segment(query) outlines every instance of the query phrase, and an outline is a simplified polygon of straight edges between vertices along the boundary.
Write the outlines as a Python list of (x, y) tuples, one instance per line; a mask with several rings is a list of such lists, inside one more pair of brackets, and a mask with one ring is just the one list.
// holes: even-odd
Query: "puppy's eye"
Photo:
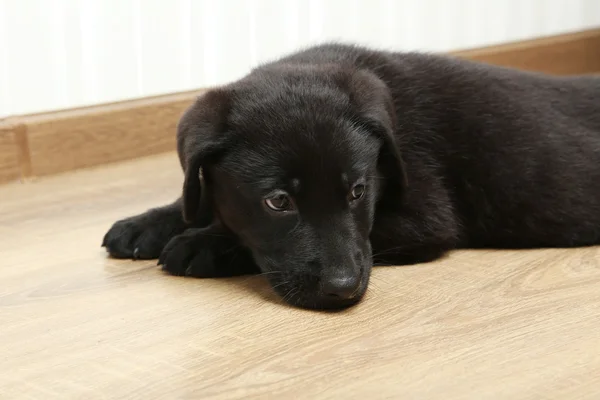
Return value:
[(272, 210), (277, 212), (290, 211), (294, 209), (293, 204), (288, 194), (283, 192), (278, 192), (273, 195), (269, 197), (264, 200), (267, 207)]
[(352, 189), (350, 195), (350, 201), (354, 201), (358, 200), (364, 195), (365, 189), (365, 185), (363, 184), (356, 184)]

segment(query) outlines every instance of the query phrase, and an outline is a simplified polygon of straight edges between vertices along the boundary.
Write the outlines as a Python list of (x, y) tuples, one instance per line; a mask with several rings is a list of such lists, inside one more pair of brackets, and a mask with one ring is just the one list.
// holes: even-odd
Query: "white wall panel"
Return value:
[(190, 12), (191, 0), (169, 0), (170, 6), (164, 8), (165, 0), (136, 0), (134, 25), (138, 30), (136, 41), (138, 87), (140, 94), (150, 95), (173, 91), (180, 91), (188, 88), (192, 85), (191, 72), (191, 19)]
[[(8, 1), (1, 7), (2, 17), (3, 47), (0, 51), (5, 57), (3, 75), (7, 74), (1, 90), (8, 104), (9, 109), (43, 109), (49, 106), (58, 108), (67, 106), (65, 63), (65, 48), (61, 23), (62, 10), (61, 3), (53, 3), (40, 0)], [(5, 114), (5, 110), (0, 110), (0, 114)]]
[(11, 95), (9, 82), (8, 41), (7, 33), (8, 33), (6, 20), (7, 14), (6, 8), (4, 2), (0, 0), (0, 119), (3, 115), (7, 115), (11, 108), (11, 101), (10, 99)]
[[(81, 29), (84, 69), (83, 84), (88, 84), (90, 88), (89, 95), (85, 98), (95, 102), (105, 102), (130, 97), (134, 97), (142, 94), (138, 77), (138, 59), (141, 55), (138, 41), (135, 36), (139, 34), (139, 24), (135, 24), (134, 14), (140, 12), (136, 6), (138, 2), (134, 0), (102, 1), (93, 0), (82, 0)], [(32, 0), (8, 0), (6, 1), (26, 3)], [(41, 0), (48, 4), (53, 2)]]
[(253, 66), (300, 47), (331, 40), (354, 42), (388, 49), (405, 50), (450, 51), (573, 31), (600, 26), (600, 0), (254, 0), (0, 0), (0, 116), (47, 111), (193, 89), (220, 84), (239, 78)]

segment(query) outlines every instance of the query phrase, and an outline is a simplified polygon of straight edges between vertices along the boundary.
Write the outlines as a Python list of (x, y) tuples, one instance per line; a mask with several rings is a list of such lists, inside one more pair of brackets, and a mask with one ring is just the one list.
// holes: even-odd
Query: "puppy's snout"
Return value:
[(325, 269), (320, 281), (320, 295), (325, 302), (333, 304), (340, 303), (353, 299), (360, 295), (360, 291), (362, 283), (362, 270), (361, 266), (364, 261), (364, 253), (358, 249), (353, 252), (348, 252), (347, 255), (331, 262)]
[(360, 275), (357, 273), (348, 273), (346, 274), (339, 274), (329, 277), (322, 281), (321, 288), (323, 295), (333, 299), (347, 300), (353, 298), (357, 293), (360, 286)]

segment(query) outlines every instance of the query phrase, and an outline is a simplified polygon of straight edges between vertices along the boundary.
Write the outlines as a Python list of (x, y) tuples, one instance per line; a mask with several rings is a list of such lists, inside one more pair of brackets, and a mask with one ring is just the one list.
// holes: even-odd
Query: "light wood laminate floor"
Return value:
[(600, 399), (600, 248), (519, 251), (460, 251), (435, 263), (404, 267), (376, 267), (368, 294), (361, 304), (342, 313), (320, 313), (283, 306), (261, 277), (209, 280), (165, 276), (152, 261), (120, 261), (108, 259), (100, 245), (103, 234), (115, 220), (173, 200), (180, 191), (182, 177), (174, 153), (45, 179), (33, 183), (0, 186), (0, 399), (93, 399), (260, 398), (283, 399), (359, 398), (374, 399)]

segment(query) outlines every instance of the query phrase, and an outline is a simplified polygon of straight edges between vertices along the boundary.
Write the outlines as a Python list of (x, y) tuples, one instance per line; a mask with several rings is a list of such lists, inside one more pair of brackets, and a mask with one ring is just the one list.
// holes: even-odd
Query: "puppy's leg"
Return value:
[(375, 266), (376, 265), (393, 265), (397, 266), (418, 264), (432, 262), (444, 256), (452, 247), (441, 243), (432, 243), (428, 244), (415, 244), (394, 248), (384, 248), (373, 256)]
[(392, 215), (383, 216), (377, 221), (371, 234), (371, 242), (373, 249), (373, 259), (376, 264), (395, 265), (409, 265), (430, 262), (442, 257), (446, 252), (457, 247), (459, 240), (459, 233), (457, 225), (454, 219), (451, 215), (440, 216), (432, 213), (423, 218), (414, 216)]
[(183, 219), (180, 199), (169, 205), (149, 210), (144, 213), (115, 222), (104, 237), (102, 245), (113, 258), (152, 259), (158, 258), (165, 245), (175, 236), (183, 232), (187, 227)]
[(238, 239), (218, 225), (213, 225), (206, 228), (191, 228), (171, 239), (164, 249), (158, 261), (163, 270), (173, 275), (203, 278), (226, 277), (257, 273), (259, 269), (252, 259), (250, 252), (239, 243)]

